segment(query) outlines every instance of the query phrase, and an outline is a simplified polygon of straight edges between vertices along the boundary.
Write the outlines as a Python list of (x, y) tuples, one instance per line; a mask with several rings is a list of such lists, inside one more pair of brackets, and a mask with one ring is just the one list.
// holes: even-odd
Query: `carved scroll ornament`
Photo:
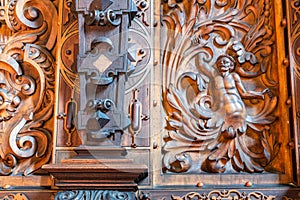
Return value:
[(70, 200), (74, 199), (83, 200), (93, 200), (97, 199), (110, 200), (135, 200), (136, 198), (135, 193), (133, 192), (124, 192), (105, 190), (75, 190), (73, 191), (66, 191), (58, 192), (55, 197), (55, 200)]
[(54, 61), (50, 52), (55, 43), (56, 35), (56, 28), (53, 23), (56, 19), (56, 10), (51, 1), (44, 1), (12, 0), (0, 6), (5, 10), (5, 14), (1, 18), (2, 23), (1, 32), (0, 65), (0, 120), (1, 126), (0, 171), (0, 175), (21, 174), (27, 175), (38, 169), (49, 160), (51, 153), (51, 135), (50, 130), (46, 127), (53, 114), (54, 94), (54, 80), (55, 76)]
[(0, 200), (29, 200), (29, 199), (25, 194), (21, 193), (17, 193), (15, 194), (11, 194), (7, 195), (2, 198), (0, 196)]
[(273, 195), (267, 196), (260, 192), (251, 192), (247, 194), (248, 193), (237, 191), (239, 190), (227, 190), (229, 191), (223, 190), (224, 191), (213, 190), (207, 194), (205, 193), (201, 194), (194, 192), (189, 193), (181, 197), (172, 195), (171, 199), (174, 200), (181, 200), (196, 199), (200, 200), (215, 199), (238, 199), (240, 200), (257, 199), (272, 200), (276, 198), (276, 196), (271, 196)]
[(166, 121), (167, 121), (163, 163), (165, 172), (190, 172), (194, 171), (219, 172), (262, 172), (278, 153), (280, 145), (272, 129), (272, 125), (276, 119), (274, 112), (277, 106), (277, 97), (273, 95), (277, 89), (276, 77), (270, 72), (275, 69), (271, 66), (273, 42), (274, 44), (272, 21), (270, 14), (270, 2), (266, 0), (258, 2), (250, 0), (244, 1), (205, 1), (198, 1), (194, 0), (173, 4), (168, 1), (163, 2), (163, 25), (166, 29), (165, 50), (163, 56), (163, 105), (167, 114)]

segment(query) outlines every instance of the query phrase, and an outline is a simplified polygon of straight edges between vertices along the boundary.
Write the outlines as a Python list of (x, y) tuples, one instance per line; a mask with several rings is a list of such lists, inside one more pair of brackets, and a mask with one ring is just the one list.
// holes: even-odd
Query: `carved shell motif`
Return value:
[(184, 0), (179, 3), (168, 1), (162, 2), (163, 12), (163, 27), (166, 33), (166, 37), (164, 41), (163, 66), (163, 105), (167, 115), (166, 119), (167, 123), (163, 149), (164, 154), (163, 161), (163, 172), (243, 172), (263, 172), (268, 165), (276, 156), (280, 147), (272, 130), (272, 124), (276, 121), (275, 111), (277, 107), (277, 97), (273, 95), (278, 91), (276, 78), (272, 73), (271, 61), (273, 54), (273, 32), (270, 1), (266, 0), (259, 1), (253, 0), (240, 1), (234, 0)]
[(55, 63), (50, 51), (51, 51), (56, 41), (56, 27), (53, 23), (57, 17), (55, 7), (51, 1), (30, 0), (11, 0), (9, 1), (2, 1), (2, 7), (5, 11), (1, 19), (7, 22), (1, 25), (0, 68), (0, 140), (1, 144), (0, 151), (0, 175), (20, 174), (27, 175), (38, 169), (49, 160), (51, 153), (51, 131), (48, 127), (53, 115), (55, 72)]

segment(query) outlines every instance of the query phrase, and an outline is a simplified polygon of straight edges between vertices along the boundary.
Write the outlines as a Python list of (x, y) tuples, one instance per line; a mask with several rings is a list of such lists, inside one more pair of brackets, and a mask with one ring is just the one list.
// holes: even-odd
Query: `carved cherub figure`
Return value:
[(199, 56), (200, 62), (202, 58), (202, 63), (198, 62), (198, 69), (204, 74), (210, 78), (210, 89), (211, 95), (214, 99), (214, 103), (212, 106), (212, 110), (216, 111), (214, 116), (208, 120), (206, 126), (209, 127), (218, 127), (222, 125), (221, 131), (226, 133), (228, 138), (234, 138), (238, 129), (243, 134), (246, 130), (246, 124), (245, 122), (247, 114), (245, 105), (242, 99), (264, 99), (264, 94), (267, 93), (271, 98), (271, 91), (267, 88), (262, 91), (252, 91), (246, 90), (243, 84), (239, 75), (234, 72), (235, 66), (235, 62), (234, 58), (229, 55), (222, 55), (217, 58), (214, 68), (207, 63), (203, 60), (202, 56)]

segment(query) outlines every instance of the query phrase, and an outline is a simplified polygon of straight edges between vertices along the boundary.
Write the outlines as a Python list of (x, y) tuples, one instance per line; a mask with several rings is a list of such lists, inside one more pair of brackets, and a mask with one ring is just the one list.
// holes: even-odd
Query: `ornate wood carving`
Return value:
[(55, 200), (70, 200), (74, 199), (83, 200), (100, 200), (98, 199), (105, 200), (112, 200), (116, 199), (121, 200), (135, 200), (137, 199), (134, 192), (122, 192), (118, 191), (102, 190), (75, 190), (71, 191), (66, 191), (58, 192), (55, 197)]
[(1, 146), (0, 175), (21, 174), (28, 175), (40, 168), (43, 164), (47, 163), (51, 155), (52, 146), (53, 116), (55, 73), (55, 61), (52, 55), (53, 48), (56, 41), (57, 27), (55, 23), (57, 19), (57, 11), (53, 2), (45, 0), (46, 1), (21, 1), (12, 0), (8, 1), (2, 1), (0, 7), (3, 12), (0, 18), (1, 22), (0, 75), (1, 79), (0, 100)]
[[(119, 4), (115, 2), (104, 0), (106, 1), (77, 1), (76, 10), (79, 20), (79, 38), (84, 40), (79, 40), (80, 51), (79, 52), (78, 69), (80, 84), (80, 97), (78, 111), (78, 129), (82, 136), (82, 142), (85, 144), (94, 145), (103, 142), (102, 144), (111, 145), (111, 140), (120, 145), (119, 135), (122, 135), (124, 129), (130, 125), (130, 121), (123, 111), (123, 100), (119, 97), (124, 95), (124, 86), (126, 77), (135, 69), (134, 63), (136, 60), (135, 44), (128, 44), (128, 27), (136, 14), (138, 10), (132, 0), (125, 3)], [(105, 138), (113, 138), (107, 143)]]
[[(258, 199), (271, 200), (276, 198), (276, 196), (270, 195), (265, 195), (261, 192), (252, 192), (248, 193), (248, 194), (244, 192), (240, 192), (237, 190), (224, 190), (222, 191), (218, 190), (214, 190), (208, 193), (209, 194), (203, 193), (202, 194), (195, 192), (191, 192), (185, 195), (180, 197), (178, 196), (171, 196), (171, 200), (183, 200), (196, 199), (200, 200), (215, 199), (221, 199), (219, 200), (226, 199), (236, 199), (243, 200), (254, 199)], [(161, 198), (164, 200), (166, 200), (166, 198)]]
[[(165, 172), (246, 172), (250, 173), (268, 171), (272, 162), (280, 151), (279, 133), (276, 129), (280, 126), (276, 119), (276, 111), (278, 107), (278, 94), (277, 66), (271, 61), (275, 58), (274, 49), (274, 23), (272, 5), (269, 0), (255, 1), (250, 0), (246, 1), (197, 1), (183, 1), (174, 4), (169, 1), (162, 2), (163, 14), (163, 25), (166, 29), (163, 58), (163, 105), (167, 115), (166, 120), (167, 121), (163, 163)], [(271, 169), (277, 171), (281, 171), (280, 167)]]
[(7, 195), (2, 198), (0, 198), (0, 200), (29, 200), (29, 199), (25, 194), (21, 193), (17, 193), (15, 194), (11, 194)]
[(290, 46), (290, 61), (289, 63), (290, 65), (288, 69), (290, 73), (290, 83), (292, 87), (291, 89), (290, 98), (292, 100), (291, 115), (291, 119), (293, 127), (295, 133), (294, 138), (295, 145), (294, 162), (294, 167), (295, 171), (298, 175), (296, 181), (299, 186), (300, 184), (300, 178), (299, 174), (300, 170), (299, 165), (300, 160), (299, 159), (299, 147), (300, 143), (299, 141), (300, 121), (300, 106), (299, 102), (300, 96), (300, 91), (299, 87), (300, 83), (300, 25), (299, 21), (300, 7), (300, 2), (297, 0), (292, 0), (291, 2), (287, 1), (287, 16), (289, 20), (288, 23), (287, 29)]

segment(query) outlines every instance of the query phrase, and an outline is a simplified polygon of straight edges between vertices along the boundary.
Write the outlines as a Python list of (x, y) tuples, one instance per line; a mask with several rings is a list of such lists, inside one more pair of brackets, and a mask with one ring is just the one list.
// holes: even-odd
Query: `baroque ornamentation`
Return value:
[(293, 10), (292, 23), (297, 23), (298, 21), (298, 20), (300, 13), (300, 1), (298, 0), (292, 0), (291, 3), (291, 7)]
[(28, 175), (38, 169), (49, 160), (51, 153), (52, 142), (50, 130), (46, 128), (53, 114), (55, 74), (54, 60), (50, 51), (54, 46), (56, 39), (56, 27), (53, 23), (57, 17), (55, 7), (51, 1), (36, 1), (20, 0), (22, 1), (10, 0), (4, 6), (7, 12), (4, 16), (6, 24), (1, 24), (11, 33), (6, 35), (4, 30), (1, 33), (1, 38), (8, 38), (5, 40), (1, 41), (0, 56), (0, 77), (1, 81), (0, 98), (1, 145), (0, 172), (1, 175), (19, 174)]
[(256, 192), (251, 192), (247, 194), (248, 193), (237, 191), (239, 190), (231, 190), (225, 191), (227, 190), (221, 191), (215, 190), (213, 191), (212, 191), (207, 194), (205, 193), (201, 194), (194, 192), (189, 193), (181, 197), (172, 195), (171, 199), (174, 200), (185, 200), (196, 199), (200, 200), (215, 199), (238, 199), (240, 200), (257, 199), (272, 200), (276, 198), (276, 196), (271, 196), (273, 195), (268, 196), (263, 194), (263, 193), (255, 191)]
[(300, 78), (300, 31), (299, 33), (300, 25), (299, 21), (300, 9), (300, 1), (298, 0), (293, 0), (291, 3), (290, 12), (292, 16), (291, 33), (292, 47), (292, 51), (294, 59), (296, 62), (295, 66), (294, 64), (295, 73), (298, 78)]
[(241, 1), (198, 1), (194, 0), (173, 4), (168, 1), (162, 2), (163, 12), (163, 25), (166, 29), (165, 49), (162, 60), (163, 66), (163, 105), (167, 115), (166, 119), (167, 123), (166, 130), (163, 163), (165, 172), (193, 172), (197, 171), (216, 172), (263, 172), (279, 152), (280, 144), (277, 140), (276, 132), (272, 129), (272, 125), (276, 120), (277, 97), (273, 95), (277, 89), (276, 77), (272, 75), (272, 70), (277, 69), (272, 66), (273, 46), (274, 41), (270, 4), (268, 0), (258, 2), (253, 0)]
[(149, 21), (147, 13), (146, 13), (150, 6), (150, 0), (135, 0), (135, 2), (137, 6), (138, 10), (137, 17), (142, 19), (140, 20), (147, 26), (149, 26)]
[(129, 9), (125, 11), (119, 10), (106, 9), (114, 2), (107, 0), (97, 2), (99, 1), (93, 1), (90, 6), (90, 8), (97, 8), (100, 6), (100, 9), (95, 9), (89, 10), (85, 16), (85, 23), (90, 26), (107, 26), (105, 25), (119, 26), (121, 23), (121, 19), (124, 14), (124, 13), (128, 13), (129, 19), (129, 21), (133, 20), (133, 19), (137, 12), (138, 11), (136, 6), (132, 1)]
[(0, 200), (29, 200), (29, 199), (25, 194), (21, 193), (17, 193), (15, 194), (11, 194), (7, 195), (2, 198), (0, 198)]
[(70, 200), (74, 199), (81, 200), (94, 200), (98, 199), (105, 200), (135, 200), (137, 199), (134, 192), (121, 192), (117, 191), (101, 190), (75, 190), (73, 191), (66, 191), (58, 192), (55, 197), (55, 200)]

